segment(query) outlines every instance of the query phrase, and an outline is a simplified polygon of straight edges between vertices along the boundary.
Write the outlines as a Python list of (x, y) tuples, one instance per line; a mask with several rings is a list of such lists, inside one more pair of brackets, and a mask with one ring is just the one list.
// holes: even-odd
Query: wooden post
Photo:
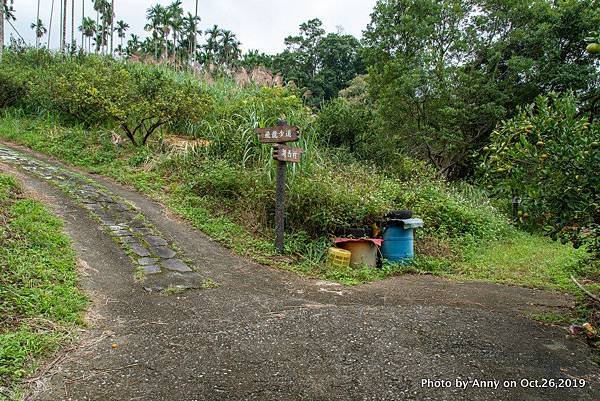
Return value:
[(298, 127), (292, 126), (288, 126), (285, 121), (280, 120), (276, 127), (262, 128), (258, 128), (254, 131), (258, 134), (260, 143), (273, 144), (273, 157), (277, 162), (276, 189), (275, 222), (275, 247), (278, 253), (284, 253), (285, 210), (285, 186), (287, 162), (296, 163), (300, 162), (303, 149), (284, 146), (288, 142), (292, 142), (298, 140)]
[[(275, 247), (278, 253), (283, 254), (284, 252), (284, 242), (285, 220), (285, 185), (287, 164), (286, 161), (278, 160), (277, 163), (276, 191), (275, 228), (276, 234), (275, 243)], [(276, 125), (281, 127), (287, 125), (284, 120), (279, 120)]]
[(284, 238), (285, 216), (285, 185), (287, 164), (285, 161), (277, 160), (276, 195), (275, 221), (276, 225), (275, 232), (276, 230), (275, 246), (278, 253), (284, 253)]

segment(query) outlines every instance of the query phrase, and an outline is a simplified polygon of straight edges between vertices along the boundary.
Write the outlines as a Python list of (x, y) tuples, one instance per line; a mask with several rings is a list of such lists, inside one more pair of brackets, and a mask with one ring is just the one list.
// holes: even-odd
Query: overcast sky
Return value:
[[(370, 14), (377, 0), (199, 0), (199, 15), (202, 19), (200, 29), (205, 30), (215, 24), (236, 33), (244, 50), (257, 49), (267, 53), (276, 53), (284, 49), (283, 41), (286, 36), (297, 33), (299, 24), (313, 18), (320, 18), (328, 32), (335, 32), (338, 26), (342, 26), (345, 32), (360, 37), (362, 31), (370, 20)], [(169, 4), (172, 0), (115, 0), (116, 20), (123, 19), (131, 26), (129, 33), (135, 33), (143, 37), (147, 35), (144, 31), (146, 9), (156, 3)], [(35, 37), (30, 25), (36, 18), (38, 0), (14, 0), (17, 19), (13, 24), (26, 41), (35, 44)], [(57, 48), (59, 43), (59, 15), (61, 0), (54, 0), (54, 15), (51, 34), (51, 48)], [(48, 29), (52, 0), (41, 0), (40, 17)], [(82, 0), (75, 0), (75, 8), (76, 28), (80, 25), (82, 10)], [(184, 9), (193, 13), (196, 0), (183, 0)], [(85, 0), (86, 15), (94, 14), (92, 6), (92, 0)], [(12, 34), (16, 36), (13, 29), (7, 24), (6, 29), (7, 38)], [(79, 44), (81, 35), (76, 29), (76, 36)], [(68, 40), (70, 40), (70, 22), (68, 28)], [(72, 0), (68, 0), (69, 14)], [(43, 44), (49, 39), (45, 35)]]

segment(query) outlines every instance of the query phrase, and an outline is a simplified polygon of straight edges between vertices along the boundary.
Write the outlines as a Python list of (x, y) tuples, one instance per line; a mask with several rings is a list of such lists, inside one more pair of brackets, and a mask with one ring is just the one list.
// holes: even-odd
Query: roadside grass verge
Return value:
[[(286, 256), (277, 255), (272, 243), (272, 229), (262, 222), (253, 225), (254, 216), (246, 212), (254, 204), (227, 197), (240, 177), (225, 165), (199, 166), (195, 160), (203, 155), (174, 156), (157, 149), (152, 150), (127, 146), (114, 146), (110, 141), (110, 131), (61, 126), (52, 116), (30, 117), (14, 109), (6, 111), (0, 121), (0, 137), (52, 156), (90, 172), (106, 175), (162, 202), (197, 228), (238, 254), (262, 264), (351, 285), (363, 283), (409, 272), (440, 275), (463, 280), (478, 280), (578, 293), (569, 276), (582, 270), (586, 256), (585, 251), (555, 243), (544, 237), (527, 234), (512, 228), (499, 216), (491, 218), (493, 212), (480, 205), (486, 202), (475, 195), (447, 194), (452, 190), (423, 183), (422, 189), (408, 188), (402, 200), (426, 217), (426, 224), (437, 224), (440, 229), (425, 228), (418, 236), (431, 238), (447, 251), (419, 257), (411, 266), (390, 265), (380, 269), (349, 269), (341, 271), (325, 269), (322, 256), (331, 242), (327, 237), (311, 238), (300, 230), (292, 230), (286, 234)], [(480, 240), (471, 235), (462, 236), (452, 232), (453, 227), (468, 227), (477, 235), (496, 239)], [(231, 174), (225, 181), (208, 181), (200, 175), (220, 176), (222, 166), (224, 175)], [(249, 170), (245, 173), (254, 178), (268, 172)], [(250, 181), (251, 190), (260, 191), (264, 187), (253, 187)], [(457, 219), (455, 223), (446, 221), (450, 217)], [(197, 189), (198, 183), (203, 184), (201, 192)], [(215, 189), (214, 185), (224, 186)]]
[(586, 256), (586, 251), (582, 249), (575, 249), (569, 245), (563, 245), (548, 238), (529, 234), (524, 232), (518, 232), (513, 236), (485, 247), (473, 247), (465, 252), (464, 261), (457, 262), (454, 267), (454, 275), (471, 279), (536, 288), (552, 289), (570, 293), (577, 293), (576, 287), (570, 279), (571, 274), (577, 275)]
[(50, 214), (40, 202), (25, 197), (14, 178), (0, 173), (0, 387), (10, 394), (0, 394), (0, 399), (5, 396), (11, 399), (19, 399), (19, 380), (34, 372), (41, 360), (71, 339), (74, 327), (83, 323), (83, 312), (87, 304), (87, 299), (77, 287), (76, 256), (69, 239), (62, 232), (63, 222)]

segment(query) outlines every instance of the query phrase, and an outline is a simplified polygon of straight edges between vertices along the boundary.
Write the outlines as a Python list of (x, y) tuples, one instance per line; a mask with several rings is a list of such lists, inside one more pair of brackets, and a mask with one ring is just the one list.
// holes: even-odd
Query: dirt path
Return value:
[[(594, 399), (600, 394), (600, 370), (592, 362), (587, 345), (566, 338), (564, 330), (540, 325), (522, 316), (549, 307), (570, 307), (570, 298), (555, 293), (482, 283), (461, 283), (425, 276), (406, 276), (358, 287), (344, 287), (263, 267), (238, 258), (186, 224), (170, 216), (162, 206), (107, 179), (81, 175), (48, 158), (19, 149), (19, 154), (0, 145), (0, 168), (18, 176), (27, 188), (39, 194), (63, 220), (81, 259), (84, 287), (94, 301), (89, 314), (90, 324), (80, 344), (39, 379), (34, 400), (476, 400), (539, 400)], [(112, 228), (111, 214), (103, 221), (96, 211), (106, 211), (116, 203), (132, 207), (120, 212), (142, 220), (148, 231), (136, 232), (131, 224)], [(585, 378), (585, 388), (523, 388), (521, 380), (563, 379)], [(454, 380), (499, 380), (498, 388), (456, 388)], [(152, 255), (144, 256), (135, 253), (123, 237), (132, 237)], [(177, 286), (193, 288), (168, 296), (152, 290)], [(427, 387), (426, 379), (452, 381), (449, 388)], [(57, 185), (51, 175), (63, 175), (70, 185)], [(104, 198), (101, 208), (89, 207), (90, 198)], [(157, 254), (155, 246), (167, 247), (175, 253)], [(516, 380), (516, 388), (503, 387), (503, 380)], [(156, 246), (146, 241), (148, 236), (160, 237)], [(153, 264), (139, 264), (140, 258), (153, 258)], [(147, 272), (145, 266), (156, 266), (160, 273)], [(134, 278), (141, 275), (146, 277), (144, 284)]]

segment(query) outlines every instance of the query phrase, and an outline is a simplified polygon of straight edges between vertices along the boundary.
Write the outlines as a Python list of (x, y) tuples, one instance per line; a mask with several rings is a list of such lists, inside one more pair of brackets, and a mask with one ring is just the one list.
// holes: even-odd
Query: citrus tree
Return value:
[(189, 79), (181, 79), (170, 71), (158, 69), (149, 69), (144, 66), (137, 66), (137, 68), (129, 68), (134, 88), (126, 97), (119, 98), (115, 108), (109, 107), (104, 111), (115, 119), (134, 145), (144, 145), (155, 130), (168, 123), (198, 122), (204, 117), (211, 104), (211, 98), (202, 91), (197, 81)]
[(166, 124), (196, 122), (203, 118), (211, 106), (211, 99), (201, 87), (197, 80), (181, 77), (170, 70), (133, 64), (126, 64), (93, 59), (84, 61), (68, 61), (63, 64), (49, 67), (47, 74), (32, 81), (33, 86), (29, 92), (39, 106), (47, 110), (59, 111), (62, 115), (89, 126), (106, 124), (120, 127), (133, 145), (145, 145), (150, 136), (158, 129)]
[(600, 165), (600, 130), (597, 122), (590, 122), (591, 117), (580, 115), (575, 97), (571, 94), (562, 95), (554, 94), (539, 96), (533, 104), (523, 109), (513, 118), (504, 122), (492, 133), (490, 146), (483, 149), (486, 153), (482, 164), (483, 180), (495, 196), (507, 200), (518, 197), (522, 200), (516, 219), (522, 224), (531, 227), (541, 227), (554, 239), (559, 239), (564, 243), (571, 241), (576, 248), (585, 243), (596, 258), (600, 257), (600, 175), (597, 170)]

